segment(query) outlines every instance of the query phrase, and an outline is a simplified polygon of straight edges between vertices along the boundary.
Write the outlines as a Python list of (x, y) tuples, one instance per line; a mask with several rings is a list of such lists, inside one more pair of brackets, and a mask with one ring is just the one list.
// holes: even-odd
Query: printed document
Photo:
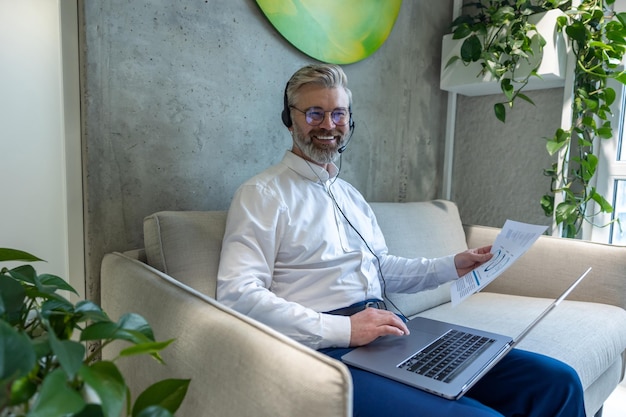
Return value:
[(532, 245), (547, 228), (547, 226), (527, 224), (510, 220), (507, 220), (492, 246), (491, 251), (494, 255), (491, 260), (455, 281), (452, 282), (451, 289), (451, 299), (453, 307), (457, 305), (471, 295), (479, 291), (494, 280), (528, 250)]

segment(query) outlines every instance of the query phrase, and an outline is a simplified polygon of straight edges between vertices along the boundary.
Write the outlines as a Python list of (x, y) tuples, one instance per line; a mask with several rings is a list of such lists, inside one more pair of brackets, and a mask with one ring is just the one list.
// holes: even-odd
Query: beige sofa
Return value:
[[(129, 359), (119, 363), (135, 395), (155, 380), (169, 377), (192, 378), (189, 390), (178, 416), (351, 416), (352, 382), (347, 368), (341, 363), (300, 345), (262, 324), (226, 308), (214, 300), (216, 275), (226, 212), (160, 212), (146, 218), (144, 224), (145, 250), (107, 254), (103, 260), (101, 279), (103, 307), (114, 319), (127, 312), (140, 313), (151, 323), (158, 339), (177, 338), (164, 353), (166, 367), (148, 359)], [(626, 330), (626, 248), (573, 240), (542, 236), (526, 254), (483, 292), (476, 294), (455, 308), (451, 308), (448, 286), (412, 295), (389, 295), (404, 312), (458, 323), (514, 336), (575, 278), (590, 265), (593, 273), (565, 301), (520, 344), (519, 348), (550, 355), (574, 366), (584, 385), (587, 416), (595, 415), (624, 375)], [(417, 203), (372, 203), (391, 252), (398, 255), (436, 257), (492, 243), (500, 229), (462, 225), (456, 206), (447, 200)], [(106, 348), (105, 357), (113, 357), (120, 346)]]

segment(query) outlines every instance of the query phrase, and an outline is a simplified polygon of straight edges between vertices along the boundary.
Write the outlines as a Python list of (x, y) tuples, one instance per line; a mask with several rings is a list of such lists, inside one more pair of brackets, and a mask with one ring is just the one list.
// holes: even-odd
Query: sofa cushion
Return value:
[[(582, 384), (585, 389), (600, 377), (602, 373), (616, 361), (622, 361), (622, 353), (626, 348), (626, 311), (618, 307), (596, 303), (565, 300), (535, 327), (516, 347), (549, 356), (567, 363), (578, 371)], [(515, 337), (543, 311), (553, 301), (549, 299), (519, 296), (484, 292), (475, 294), (454, 308), (448, 303), (419, 314), (421, 316)]]
[[(463, 227), (457, 207), (453, 202), (442, 200), (435, 200), (426, 202), (394, 203), (371, 203), (372, 208), (376, 215), (378, 222), (386, 241), (390, 254), (411, 258), (416, 257), (424, 257), (431, 258), (445, 256), (466, 250), (467, 246)], [(430, 308), (450, 301), (450, 284), (446, 284), (435, 289), (412, 294), (387, 294), (387, 298), (392, 301), (388, 306), (395, 311), (394, 304), (407, 318)]]
[(164, 211), (150, 215), (144, 219), (144, 241), (147, 261), (149, 265), (167, 274), (185, 284), (215, 299), (218, 266), (226, 219), (226, 211)]

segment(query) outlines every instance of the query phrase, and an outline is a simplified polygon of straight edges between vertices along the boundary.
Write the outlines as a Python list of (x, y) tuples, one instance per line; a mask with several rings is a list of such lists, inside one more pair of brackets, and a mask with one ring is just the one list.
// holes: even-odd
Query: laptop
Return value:
[(390, 336), (382, 337), (367, 345), (355, 349), (340, 358), (346, 364), (369, 371), (451, 400), (459, 399), (512, 349), (544, 318), (566, 298), (571, 292), (587, 275), (591, 270), (591, 266), (578, 278), (529, 325), (516, 338), (425, 318), (418, 317), (406, 322), (411, 335), (399, 337)]

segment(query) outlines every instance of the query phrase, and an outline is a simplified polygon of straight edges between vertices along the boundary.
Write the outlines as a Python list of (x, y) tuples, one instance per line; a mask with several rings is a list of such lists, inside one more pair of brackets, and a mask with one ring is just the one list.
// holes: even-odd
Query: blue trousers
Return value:
[[(349, 367), (353, 380), (354, 392), (353, 417), (379, 416), (392, 417), (440, 417), (444, 416), (457, 417), (585, 417), (583, 390), (577, 373), (569, 366), (564, 363), (549, 357), (517, 349), (513, 349), (464, 396), (459, 400), (451, 401), (354, 367)], [(323, 349), (319, 351), (337, 360), (351, 349)]]

